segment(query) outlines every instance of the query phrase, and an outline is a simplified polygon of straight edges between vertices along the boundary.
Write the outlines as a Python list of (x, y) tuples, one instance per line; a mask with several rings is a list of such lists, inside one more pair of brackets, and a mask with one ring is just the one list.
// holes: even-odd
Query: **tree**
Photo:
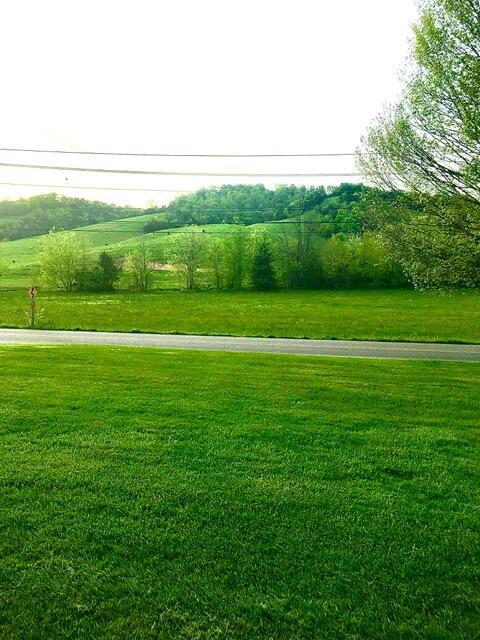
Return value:
[(322, 269), (328, 286), (335, 288), (346, 288), (350, 286), (352, 273), (353, 253), (353, 245), (347, 242), (342, 235), (338, 234), (327, 240), (322, 248), (322, 252), (321, 256), (322, 262)]
[(103, 291), (109, 291), (115, 289), (115, 284), (118, 280), (120, 276), (121, 270), (116, 264), (113, 258), (103, 250), (98, 257), (99, 283), (99, 288)]
[(368, 216), (372, 225), (380, 230), (388, 247), (403, 265), (416, 286), (479, 286), (480, 279), (480, 0), (420, 0), (421, 18), (415, 29), (413, 54), (414, 68), (408, 81), (402, 102), (381, 115), (369, 131), (359, 152), (359, 166), (376, 185), (384, 189), (407, 190), (405, 198), (394, 211), (384, 196), (369, 196)]
[(53, 230), (43, 239), (39, 256), (39, 261), (41, 282), (48, 288), (72, 291), (77, 288), (87, 270), (91, 268), (93, 263), (93, 257), (84, 240), (75, 233)]
[(192, 228), (185, 232), (177, 235), (170, 245), (169, 254), (169, 260), (180, 272), (186, 276), (186, 288), (190, 290), (197, 288), (197, 282), (196, 278), (198, 271), (203, 264), (206, 253), (206, 241), (205, 234), (201, 231)]
[(237, 219), (235, 228), (226, 236), (225, 243), (226, 276), (227, 280), (227, 287), (231, 289), (237, 290), (243, 287), (246, 275), (248, 271), (250, 234), (243, 224), (239, 223)]
[(290, 224), (282, 225), (280, 232), (277, 236), (277, 258), (278, 270), (285, 287), (293, 289), (318, 288), (322, 281), (322, 274), (319, 247), (321, 243), (320, 232), (314, 220), (310, 220), (309, 216), (304, 215), (298, 218)]
[(337, 234), (326, 241), (323, 245), (321, 255), (322, 266), (326, 286), (336, 288), (361, 287), (392, 287), (405, 286), (406, 282), (399, 265), (388, 257), (378, 240), (373, 234), (366, 233), (361, 236), (352, 236)]
[(152, 276), (154, 269), (153, 261), (151, 253), (145, 243), (142, 243), (125, 257), (123, 268), (125, 278), (129, 287), (136, 291), (147, 291), (151, 288)]
[(276, 282), (273, 267), (273, 260), (272, 251), (269, 242), (263, 237), (257, 244), (253, 258), (252, 275), (252, 287), (257, 290), (264, 291), (270, 291), (276, 288)]
[(212, 272), (214, 285), (217, 290), (224, 288), (226, 280), (225, 259), (225, 244), (223, 240), (219, 238), (216, 238), (209, 243), (206, 256), (206, 265)]

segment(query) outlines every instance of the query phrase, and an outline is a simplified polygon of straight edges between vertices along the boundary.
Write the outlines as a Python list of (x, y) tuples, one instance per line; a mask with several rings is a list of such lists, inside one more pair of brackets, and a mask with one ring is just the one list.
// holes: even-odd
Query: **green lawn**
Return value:
[(150, 638), (217, 639), (354, 640), (474, 639), (480, 635), (480, 462), (478, 418), (480, 411), (480, 366), (474, 364), (354, 360), (91, 347), (1, 347), (0, 354), (1, 413), (0, 518), (0, 637), (10, 640), (72, 638), (139, 639)]
[[(38, 326), (46, 328), (210, 334), (351, 339), (376, 339), (383, 340), (480, 342), (480, 294), (473, 292), (459, 292), (451, 296), (407, 290), (383, 291), (319, 291), (259, 293), (251, 292), (232, 293), (163, 291), (144, 294), (117, 292), (110, 294), (74, 294), (40, 293), (38, 306), (44, 309), (44, 315)], [(26, 326), (25, 313), (29, 301), (24, 292), (4, 292), (0, 293), (0, 326)]]

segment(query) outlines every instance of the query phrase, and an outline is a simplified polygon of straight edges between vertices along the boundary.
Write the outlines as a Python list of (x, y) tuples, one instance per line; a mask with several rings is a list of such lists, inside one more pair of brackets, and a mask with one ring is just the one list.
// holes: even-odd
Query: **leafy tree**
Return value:
[(186, 288), (190, 290), (195, 289), (198, 283), (196, 277), (200, 268), (203, 264), (206, 254), (206, 240), (205, 235), (202, 231), (191, 229), (184, 233), (178, 234), (171, 244), (169, 250), (169, 260), (177, 269), (182, 274), (186, 275)]
[(322, 282), (322, 271), (320, 259), (320, 247), (321, 239), (319, 230), (315, 220), (311, 220), (307, 215), (298, 218), (290, 224), (282, 226), (281, 230), (276, 239), (276, 263), (280, 277), (287, 289), (319, 288)]
[(346, 242), (344, 237), (339, 234), (329, 239), (322, 248), (321, 260), (322, 262), (322, 270), (326, 281), (326, 285), (332, 288), (347, 288), (351, 285), (352, 269), (352, 265), (354, 260), (353, 247), (350, 243)]
[(49, 233), (43, 241), (39, 256), (39, 261), (41, 282), (48, 288), (72, 291), (76, 289), (87, 271), (92, 268), (93, 257), (84, 240), (73, 232), (55, 231)]
[(271, 248), (269, 243), (266, 239), (262, 239), (257, 245), (254, 253), (252, 271), (252, 287), (257, 290), (264, 291), (269, 291), (276, 288), (276, 283), (273, 266), (273, 257)]
[(245, 226), (237, 222), (235, 228), (226, 236), (225, 243), (226, 282), (227, 288), (235, 290), (241, 289), (244, 285), (247, 274), (249, 270), (248, 266), (250, 258), (250, 235)]
[(134, 290), (143, 292), (148, 291), (151, 287), (154, 268), (152, 254), (144, 242), (126, 255), (123, 267), (124, 280), (129, 287)]
[(398, 287), (406, 285), (406, 279), (399, 265), (388, 256), (377, 238), (373, 234), (367, 233), (360, 236), (352, 236), (337, 234), (323, 243), (321, 253), (322, 269), (326, 287), (333, 288), (367, 287), (372, 288)]
[(389, 249), (403, 265), (416, 286), (478, 286), (480, 282), (480, 8), (478, 0), (422, 0), (420, 21), (415, 28), (413, 55), (414, 69), (408, 81), (402, 102), (381, 115), (371, 128), (359, 152), (359, 165), (375, 184), (385, 190), (407, 190), (405, 198), (394, 211), (383, 196), (369, 194), (370, 203), (365, 212), (372, 225), (380, 230)]
[(213, 276), (213, 282), (216, 289), (219, 290), (225, 287), (226, 281), (226, 252), (224, 240), (217, 238), (210, 242), (206, 254), (206, 265), (210, 270)]

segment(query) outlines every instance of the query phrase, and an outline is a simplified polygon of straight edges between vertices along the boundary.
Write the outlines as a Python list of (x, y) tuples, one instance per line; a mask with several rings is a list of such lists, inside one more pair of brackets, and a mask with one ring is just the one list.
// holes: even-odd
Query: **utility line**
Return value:
[[(159, 234), (167, 236), (174, 235), (190, 235), (192, 232), (190, 231), (173, 231), (163, 230), (161, 231), (150, 232), (143, 234), (137, 235), (132, 237), (132, 240), (136, 240), (145, 236), (152, 235), (157, 235)], [(198, 231), (193, 232), (203, 236), (209, 235), (213, 235), (230, 236), (234, 231), (224, 231), (210, 232), (206, 231), (202, 232)], [(83, 232), (94, 232), (93, 230), (71, 229), (64, 231)], [(309, 234), (318, 235), (319, 231), (308, 230), (310, 231), (303, 231), (302, 234)], [(94, 231), (97, 233), (105, 233), (100, 231)]]
[(120, 174), (147, 175), (207, 177), (263, 177), (268, 178), (291, 177), (351, 177), (364, 175), (358, 172), (354, 173), (288, 173), (252, 173), (198, 172), (158, 171), (119, 169), (79, 167), (29, 164), (10, 163), (0, 162), (0, 166), (7, 167), (54, 170), (78, 172), (103, 173)]
[[(208, 191), (222, 188), (224, 185), (216, 187), (202, 187), (193, 190), (189, 189), (174, 189), (131, 187), (106, 187), (64, 184), (49, 184), (10, 182), (0, 182), (0, 185), (11, 186), (18, 186), (46, 188), (57, 188), (78, 189), (89, 190), (112, 191), (120, 191), (158, 192), (181, 193), (196, 193), (199, 191)], [(313, 186), (309, 187), (304, 187), (314, 189), (318, 187)], [(258, 211), (258, 209), (252, 209), (252, 211)]]
[(189, 193), (194, 193), (199, 190), (177, 189), (168, 189), (146, 188), (114, 187), (85, 186), (65, 184), (43, 184), (29, 183), (7, 182), (0, 182), (0, 185), (13, 186), (39, 187), (52, 188), (84, 189), (87, 190), (114, 191), (130, 191), (153, 192)]
[[(260, 221), (252, 224), (296, 224), (300, 221), (293, 220), (291, 221), (286, 219), (307, 214), (323, 215), (322, 213), (310, 210), (297, 209), (292, 211), (282, 212), (283, 216), (287, 213), (286, 217), (277, 219)], [(232, 215), (243, 213), (270, 213), (274, 209), (237, 209), (233, 211), (228, 209), (211, 209), (213, 210), (204, 209), (193, 212), (184, 212), (193, 218), (204, 213), (220, 213)], [(140, 217), (151, 216), (155, 216), (156, 214), (147, 213), (136, 216), (131, 216), (124, 218), (106, 220), (97, 224), (110, 224), (127, 223)], [(211, 224), (225, 224), (221, 222), (210, 222), (203, 224), (191, 223), (192, 226), (207, 226)], [(330, 224), (330, 221), (305, 220), (301, 220), (302, 223), (318, 223), (322, 222)], [(133, 209), (139, 209), (136, 207), (129, 207)], [(236, 224), (234, 221), (230, 224)], [(161, 210), (158, 215), (161, 215)], [(190, 224), (187, 221), (186, 225)], [(145, 211), (148, 209), (142, 209)]]
[[(203, 227), (211, 225), (191, 225), (190, 229), (183, 230), (173, 227), (163, 229), (159, 229), (142, 234), (134, 237), (141, 237), (141, 235), (159, 234), (164, 235), (180, 234), (184, 233), (188, 234), (192, 233), (213, 234), (229, 234), (233, 232), (233, 228), (231, 231), (208, 231)], [(233, 223), (224, 223), (236, 228), (248, 229), (256, 225), (269, 224), (281, 225), (288, 224), (304, 224), (309, 225), (313, 224), (326, 225), (347, 225), (353, 223), (349, 221), (330, 222), (328, 221), (287, 221), (269, 221), (254, 223), (250, 225), (236, 225)], [(135, 231), (131, 229), (89, 229), (81, 228), (66, 229), (63, 231), (70, 231), (86, 233), (95, 233), (99, 234), (110, 233), (132, 233)], [(118, 221), (109, 221), (105, 223), (96, 223), (99, 225), (119, 222), (123, 222), (120, 220)], [(134, 216), (131, 220), (135, 220)]]
[(357, 154), (351, 152), (343, 153), (336, 152), (328, 153), (298, 153), (288, 154), (284, 153), (272, 154), (208, 154), (186, 153), (141, 153), (129, 152), (81, 151), (58, 149), (39, 149), (17, 148), (0, 148), (0, 152), (14, 152), (37, 153), (61, 154), (82, 155), (108, 156), (127, 157), (148, 157), (211, 158), (251, 158), (306, 157), (353, 157)]

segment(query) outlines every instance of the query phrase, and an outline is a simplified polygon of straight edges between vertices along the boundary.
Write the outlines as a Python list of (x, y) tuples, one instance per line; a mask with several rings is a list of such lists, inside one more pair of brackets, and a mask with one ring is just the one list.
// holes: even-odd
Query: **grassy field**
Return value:
[[(171, 241), (177, 237), (179, 233), (185, 233), (187, 227), (144, 234), (143, 230), (145, 223), (153, 218), (155, 214), (146, 215), (122, 219), (114, 221), (92, 225), (73, 230), (81, 237), (84, 237), (88, 245), (99, 252), (103, 250), (115, 257), (123, 257), (141, 244), (145, 244), (151, 252), (155, 260), (160, 261), (165, 260), (165, 251)], [(44, 236), (38, 236), (0, 243), (0, 288), (10, 288), (27, 287), (38, 280), (38, 256)], [(237, 226), (226, 224), (210, 225), (198, 228), (211, 234), (230, 233)], [(171, 279), (160, 274), (158, 286), (169, 286)], [(251, 230), (255, 226), (270, 229), (274, 225), (252, 225)]]
[[(170, 242), (186, 231), (189, 227), (159, 231), (152, 233), (144, 234), (143, 230), (145, 223), (155, 217), (154, 213), (92, 225), (73, 230), (86, 240), (90, 247), (98, 251), (104, 250), (116, 257), (123, 257), (141, 244), (147, 246), (156, 261), (165, 261), (165, 252)], [(44, 235), (7, 242), (0, 242), (0, 288), (10, 288), (27, 287), (38, 280), (38, 256)], [(231, 233), (237, 226), (230, 224), (212, 224), (197, 228), (213, 235)], [(279, 232), (280, 227), (270, 224), (260, 224), (249, 227), (251, 231), (255, 229), (261, 230), (271, 233)], [(171, 285), (171, 278), (163, 274), (158, 274), (156, 286), (163, 287)]]
[[(350, 339), (364, 339), (480, 343), (480, 294), (472, 292), (446, 296), (409, 290), (383, 291), (308, 291), (263, 293), (247, 292), (230, 293), (165, 291), (146, 294), (121, 292), (106, 294), (81, 294), (39, 293), (38, 308), (44, 308), (44, 314), (37, 327), (43, 328), (209, 334)], [(26, 323), (25, 312), (29, 303), (25, 292), (2, 291), (0, 295), (0, 326), (24, 327)]]
[[(40, 250), (44, 235), (6, 242), (0, 242), (0, 286), (7, 287), (28, 286), (32, 285), (32, 277), (35, 277), (37, 268), (37, 256)], [(115, 254), (115, 246), (143, 234), (144, 224), (155, 216), (151, 214), (141, 216), (133, 217), (83, 227), (74, 231), (84, 236), (90, 247), (100, 250), (104, 249)], [(121, 251), (119, 255), (124, 255)]]
[(1, 435), (0, 637), (12, 639), (46, 638), (325, 639), (474, 639), (480, 634), (480, 440), (478, 431), (480, 366), (454, 363), (414, 363), (88, 347), (0, 347), (0, 382), (2, 390)]

